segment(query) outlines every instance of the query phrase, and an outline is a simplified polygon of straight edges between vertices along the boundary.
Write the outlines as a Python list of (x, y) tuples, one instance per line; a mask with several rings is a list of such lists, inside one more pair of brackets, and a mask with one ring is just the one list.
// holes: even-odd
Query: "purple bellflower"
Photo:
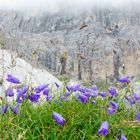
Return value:
[(14, 95), (13, 89), (11, 88), (9, 88), (6, 92), (6, 96), (13, 97)]
[(112, 107), (109, 107), (107, 111), (109, 116), (110, 115), (111, 115), (116, 113), (116, 109)]
[(89, 98), (87, 96), (83, 95), (79, 95), (78, 99), (80, 99), (80, 101), (84, 104), (86, 104), (87, 103)]
[(2, 114), (6, 114), (8, 107), (7, 103), (6, 105), (3, 105), (0, 111)]
[(98, 89), (97, 85), (93, 84), (95, 85), (92, 85), (92, 89), (93, 91), (97, 91)]
[(106, 121), (102, 123), (100, 128), (98, 132), (99, 135), (106, 136), (109, 132), (108, 128), (109, 130), (109, 125), (107, 121)]
[(49, 86), (46, 84), (38, 86), (35, 88), (36, 93), (40, 93), (42, 91)]
[(123, 134), (121, 137), (121, 140), (127, 140), (127, 139)]
[(18, 79), (15, 77), (11, 75), (7, 75), (7, 80), (6, 78), (7, 81), (15, 84), (19, 84), (20, 83), (19, 79)]
[(31, 102), (35, 103), (39, 101), (40, 97), (40, 95), (36, 94), (31, 94), (29, 98)]
[(140, 121), (140, 111), (136, 116), (136, 120)]
[(63, 126), (65, 123), (65, 119), (61, 116), (63, 115), (58, 114), (57, 112), (53, 112), (53, 118), (59, 125)]
[(134, 94), (133, 92), (133, 98), (134, 96), (135, 100), (139, 100), (140, 99), (140, 95), (139, 94), (135, 92)]
[(105, 92), (100, 92), (99, 95), (104, 98), (105, 97), (107, 96), (107, 93)]
[(112, 106), (112, 107), (117, 109), (118, 108), (119, 108), (118, 104), (115, 102), (111, 100), (110, 103)]
[(108, 91), (109, 91), (109, 92), (112, 96), (116, 96), (118, 94), (116, 88), (114, 87), (110, 87)]
[(128, 76), (123, 76), (125, 77), (121, 77), (119, 80), (119, 82), (124, 83), (129, 83), (130, 81)]
[(14, 107), (10, 107), (11, 111), (16, 115), (20, 113), (19, 106), (20, 108), (20, 104), (18, 104)]
[(135, 104), (135, 100), (133, 100), (130, 96), (126, 95), (125, 98), (130, 104)]
[(50, 88), (46, 88), (43, 92), (44, 95), (48, 96), (50, 91)]

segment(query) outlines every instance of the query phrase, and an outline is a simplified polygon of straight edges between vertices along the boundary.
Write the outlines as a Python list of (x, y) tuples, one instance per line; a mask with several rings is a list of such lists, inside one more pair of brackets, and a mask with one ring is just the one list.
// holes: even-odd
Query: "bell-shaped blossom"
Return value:
[(71, 95), (73, 93), (69, 92), (67, 92), (63, 95), (67, 97)]
[(127, 140), (126, 136), (122, 135), (121, 138), (121, 140)]
[(116, 96), (118, 93), (115, 87), (110, 87), (108, 91), (109, 91), (109, 92), (112, 96)]
[(119, 82), (124, 83), (129, 83), (130, 81), (128, 76), (123, 76), (125, 77), (121, 77), (119, 80)]
[(126, 95), (125, 97), (127, 101), (131, 104), (135, 104), (135, 100), (133, 100), (130, 96)]
[(79, 87), (80, 89), (80, 84), (75, 84), (77, 85), (72, 86), (72, 90), (75, 92), (78, 91)]
[(2, 114), (6, 114), (8, 107), (7, 103), (6, 105), (3, 105), (0, 111)]
[(140, 99), (140, 95), (139, 94), (135, 92), (134, 94), (133, 92), (133, 98), (134, 96), (135, 100), (139, 100)]
[(11, 88), (9, 88), (6, 92), (6, 96), (13, 97), (14, 95), (13, 89)]
[(59, 125), (63, 126), (65, 123), (65, 119), (61, 116), (63, 115), (58, 114), (57, 112), (53, 112), (53, 118)]
[(90, 98), (91, 94), (87, 92), (83, 94), (85, 96), (89, 98)]
[(19, 106), (20, 108), (20, 104), (18, 104), (14, 107), (10, 107), (11, 111), (16, 115), (20, 113)]
[(85, 88), (81, 88), (81, 86), (78, 90), (79, 92), (84, 93), (86, 92), (86, 89)]
[(140, 111), (136, 116), (136, 120), (140, 121)]
[(43, 85), (37, 86), (35, 89), (36, 93), (40, 93), (42, 91), (49, 86), (47, 85), (49, 84), (45, 84)]
[(116, 109), (112, 107), (109, 107), (107, 110), (108, 114), (111, 115), (116, 113)]
[(19, 79), (18, 79), (15, 77), (11, 75), (7, 75), (6, 81), (7, 79), (7, 81), (15, 84), (19, 84), (20, 83)]
[(47, 96), (46, 99), (48, 101), (50, 101), (55, 97), (51, 96)]
[(35, 103), (39, 101), (40, 97), (40, 95), (36, 94), (31, 94), (29, 98), (31, 102)]
[(23, 94), (20, 92), (18, 92), (17, 95), (16, 102), (21, 103), (23, 102)]
[(105, 97), (107, 96), (107, 93), (105, 92), (100, 92), (99, 95), (104, 98)]
[(43, 90), (43, 94), (47, 96), (49, 95), (50, 89), (51, 88), (45, 88), (47, 89)]
[(111, 100), (110, 102), (112, 106), (112, 107), (117, 109), (119, 107), (117, 103)]
[(80, 99), (80, 101), (84, 104), (86, 104), (87, 103), (89, 98), (87, 96), (83, 95), (79, 95), (78, 99)]
[(97, 85), (93, 84), (95, 85), (92, 85), (92, 89), (93, 91), (97, 91), (98, 89)]
[(23, 94), (25, 94), (29, 91), (29, 87), (28, 86), (24, 86), (22, 87), (17, 89), (17, 92), (19, 92)]
[(109, 132), (108, 128), (109, 130), (109, 125), (107, 121), (106, 121), (102, 123), (98, 132), (99, 135), (106, 136)]
[(90, 92), (92, 97), (94, 97), (94, 98), (98, 96), (98, 91), (92, 91)]

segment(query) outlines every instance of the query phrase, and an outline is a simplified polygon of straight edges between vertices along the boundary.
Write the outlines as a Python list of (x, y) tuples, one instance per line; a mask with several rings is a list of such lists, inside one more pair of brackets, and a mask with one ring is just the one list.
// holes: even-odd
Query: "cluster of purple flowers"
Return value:
[[(7, 97), (11, 97), (16, 98), (15, 103), (16, 101), (16, 105), (13, 107), (10, 105), (6, 103), (7, 104), (3, 105), (0, 111), (2, 114), (6, 114), (6, 113), (8, 109), (9, 108), (10, 108), (12, 112), (16, 115), (20, 113), (20, 107), (23, 102), (29, 99), (32, 103), (34, 103), (38, 102), (42, 94), (43, 95), (44, 95), (47, 101), (49, 101), (53, 99), (53, 97), (49, 95), (49, 93), (50, 89), (48, 84), (41, 85), (36, 87), (36, 88), (33, 89), (33, 93), (29, 94), (29, 87), (27, 86), (23, 86), (18, 78), (15, 77), (11, 75), (7, 75), (7, 76), (6, 80), (11, 83), (15, 85), (14, 86), (17, 88), (12, 88), (11, 86), (7, 89), (5, 93)], [(56, 85), (58, 89), (59, 87), (59, 86), (56, 82), (55, 85)]]
[[(20, 80), (15, 77), (11, 75), (8, 75), (6, 79), (9, 82), (17, 85), (16, 90), (16, 91), (10, 86), (6, 91), (6, 96), (10, 97), (14, 97), (16, 93), (16, 105), (13, 107), (6, 103), (7, 104), (3, 105), (0, 111), (2, 114), (6, 114), (8, 108), (16, 115), (20, 113), (20, 107), (24, 101), (28, 100), (29, 98), (30, 102), (35, 103), (39, 102), (39, 101), (42, 95), (43, 96), (45, 97), (47, 101), (51, 101), (54, 97), (49, 94), (50, 92), (50, 88), (48, 84), (39, 85), (31, 90), (31, 95), (29, 92), (29, 87), (20, 85), (21, 84)], [(68, 101), (68, 97), (72, 95), (72, 93), (76, 92), (76, 97), (81, 103), (86, 104), (92, 97), (92, 104), (97, 104), (97, 99), (100, 98), (104, 99), (105, 98), (109, 99), (110, 96), (112, 98), (112, 100), (109, 100), (109, 105), (107, 111), (108, 115), (112, 115), (116, 113), (119, 108), (119, 106), (113, 99), (118, 96), (119, 93), (116, 87), (111, 87), (107, 90), (109, 91), (103, 91), (99, 92), (97, 85), (93, 84), (91, 88), (87, 88), (83, 87), (79, 84), (77, 84), (73, 86), (66, 86), (66, 92), (61, 96), (60, 97), (60, 102), (61, 106), (63, 101)], [(106, 121), (104, 121), (101, 125), (98, 132), (99, 135), (106, 136), (109, 132), (109, 123)], [(53, 118), (59, 125), (64, 126), (66, 122), (66, 121), (62, 116), (62, 115), (54, 111), (52, 116)], [(140, 100), (140, 96), (137, 92), (133, 93), (133, 97), (126, 95), (125, 98), (130, 104), (134, 104), (138, 101)], [(125, 77), (120, 78), (119, 82), (124, 83), (130, 83), (130, 81), (129, 77), (125, 76)], [(140, 121), (140, 111), (136, 116), (136, 120)], [(127, 138), (123, 135), (121, 135), (121, 140), (127, 140)], [(56, 85), (57, 89), (61, 88), (59, 84), (55, 82), (54, 84)]]

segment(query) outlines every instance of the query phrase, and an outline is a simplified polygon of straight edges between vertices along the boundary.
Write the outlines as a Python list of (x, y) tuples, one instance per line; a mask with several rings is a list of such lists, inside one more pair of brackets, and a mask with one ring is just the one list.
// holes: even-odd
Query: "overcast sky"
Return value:
[(120, 7), (128, 5), (137, 4), (138, 1), (140, 1), (140, 0), (4, 0), (0, 0), (0, 9), (7, 10), (13, 10), (28, 11), (33, 11), (35, 12), (42, 11), (57, 12), (62, 9), (69, 9), (67, 10), (74, 9), (89, 9), (93, 7), (94, 6), (107, 6)]

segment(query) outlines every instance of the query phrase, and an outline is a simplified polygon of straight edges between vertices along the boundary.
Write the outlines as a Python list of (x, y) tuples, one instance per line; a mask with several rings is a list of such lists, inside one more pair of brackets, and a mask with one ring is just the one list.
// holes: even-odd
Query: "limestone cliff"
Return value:
[(140, 73), (139, 71), (140, 67), (140, 13), (138, 10), (134, 10), (98, 9), (94, 9), (93, 11), (77, 14), (73, 14), (60, 12), (52, 15), (47, 13), (40, 15), (32, 17), (28, 17), (28, 16), (18, 12), (6, 11), (0, 11), (1, 42), (4, 44), (4, 48), (9, 50), (18, 52), (19, 56), (28, 61), (36, 67), (41, 67), (45, 68), (51, 72), (56, 75), (64, 74), (71, 78), (86, 81), (105, 80), (107, 76), (110, 80), (114, 77), (117, 79), (124, 72), (130, 76), (135, 76), (139, 77)]

